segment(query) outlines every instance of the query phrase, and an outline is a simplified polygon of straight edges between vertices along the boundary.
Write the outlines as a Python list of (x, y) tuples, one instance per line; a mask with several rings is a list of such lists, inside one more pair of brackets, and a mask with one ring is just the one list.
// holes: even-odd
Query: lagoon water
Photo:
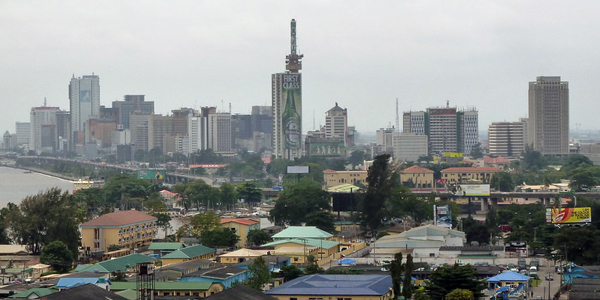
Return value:
[(71, 181), (61, 179), (37, 173), (27, 173), (23, 170), (0, 166), (0, 208), (4, 207), (10, 202), (17, 204), (19, 204), (25, 197), (37, 194), (51, 188), (56, 187), (61, 189), (70, 193), (73, 191), (74, 187)]

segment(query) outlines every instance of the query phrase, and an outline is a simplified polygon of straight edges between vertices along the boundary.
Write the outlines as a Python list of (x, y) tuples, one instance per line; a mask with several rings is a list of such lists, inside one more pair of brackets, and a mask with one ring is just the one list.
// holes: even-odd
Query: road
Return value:
[[(549, 299), (548, 294), (548, 290), (551, 290), (550, 296), (553, 297), (559, 290), (561, 282), (561, 274), (555, 273), (554, 266), (543, 266), (539, 268), (538, 274), (539, 278), (543, 280), (538, 287), (532, 287), (530, 290), (530, 294), (528, 299), (536, 299), (536, 297), (541, 296), (541, 299)], [(545, 277), (550, 274), (554, 280), (550, 281), (546, 280)], [(531, 298), (531, 291), (533, 291), (533, 298)]]

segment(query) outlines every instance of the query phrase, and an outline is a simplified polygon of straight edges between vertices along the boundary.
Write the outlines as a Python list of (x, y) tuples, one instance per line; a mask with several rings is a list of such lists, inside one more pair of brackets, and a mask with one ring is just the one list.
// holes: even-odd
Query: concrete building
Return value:
[(428, 115), (423, 111), (412, 111), (408, 112), (403, 112), (403, 128), (402, 132), (407, 133), (413, 133), (417, 135), (426, 135), (426, 128), (428, 128)]
[(337, 171), (328, 169), (324, 171), (324, 179), (326, 186), (334, 186), (348, 183), (353, 184), (360, 183), (364, 185), (368, 185), (366, 180), (367, 176), (367, 171)]
[(241, 219), (237, 218), (233, 219), (226, 218), (222, 218), (220, 221), (222, 227), (227, 228), (233, 231), (236, 235), (240, 237), (239, 241), (237, 245), (239, 248), (246, 247), (247, 243), (248, 233), (252, 230), (260, 230), (260, 224), (258, 221), (247, 219)]
[(153, 145), (150, 140), (151, 138), (151, 119), (152, 113), (150, 113), (139, 111), (134, 111), (129, 116), (129, 122), (131, 137), (131, 143), (134, 148), (134, 152), (140, 150), (148, 151), (150, 146)]
[(441, 179), (445, 180), (447, 184), (456, 184), (470, 182), (490, 183), (492, 175), (497, 172), (502, 171), (501, 169), (489, 167), (454, 167), (441, 170)]
[(344, 142), (344, 146), (348, 146), (348, 142), (347, 138), (348, 134), (348, 120), (347, 109), (339, 107), (337, 101), (334, 107), (326, 112), (325, 123), (325, 128), (326, 138), (331, 138), (342, 139)]
[(489, 153), (497, 156), (514, 157), (519, 157), (524, 151), (526, 146), (524, 137), (526, 124), (523, 122), (495, 122), (489, 125), (488, 134)]
[(60, 108), (43, 106), (44, 107), (32, 107), (30, 114), (30, 150), (34, 150), (38, 153), (45, 152), (53, 153), (57, 147), (56, 115)]
[(382, 148), (380, 152), (389, 153), (389, 154), (393, 153), (393, 139), (396, 132), (396, 128), (381, 128), (376, 131), (376, 144)]
[(271, 78), (273, 122), (272, 149), (275, 158), (281, 158), (291, 160), (302, 157), (302, 81), (302, 74), (298, 72), (302, 69), (302, 61), (303, 55), (297, 54), (296, 39), (296, 23), (294, 19), (291, 22), (291, 50), (290, 54), (286, 56), (286, 68), (287, 72), (272, 74)]
[(400, 172), (400, 180), (403, 185), (415, 188), (430, 188), (434, 187), (434, 174), (435, 172), (429, 169), (420, 167), (416, 165), (414, 165), (401, 171)]
[(145, 95), (125, 95), (123, 101), (112, 101), (112, 107), (118, 109), (118, 117), (119, 125), (122, 125), (123, 129), (130, 129), (130, 123), (129, 118), (130, 114), (136, 111), (142, 112), (148, 114), (154, 114), (154, 101), (145, 101)]
[(418, 135), (413, 133), (407, 132), (409, 133), (404, 132), (399, 135), (393, 136), (393, 158), (398, 161), (411, 161), (416, 162), (419, 157), (428, 155), (428, 137), (425, 135)]
[(93, 75), (86, 75), (77, 78), (73, 75), (69, 85), (70, 114), (71, 116), (71, 133), (73, 136), (69, 138), (73, 147), (76, 144), (83, 144), (87, 141), (77, 139), (73, 137), (81, 137), (77, 132), (84, 132), (86, 122), (91, 118), (98, 118), (100, 110), (100, 93), (99, 76), (91, 74)]
[(231, 113), (212, 113), (208, 115), (208, 148), (212, 149), (216, 153), (228, 153), (232, 151), (232, 143), (231, 120)]
[(381, 238), (372, 244), (375, 253), (384, 257), (393, 257), (394, 253), (402, 252), (405, 254), (411, 253), (415, 259), (432, 257), (431, 258), (440, 257), (440, 247), (445, 246), (462, 246), (466, 241), (466, 234), (460, 231), (433, 225), (427, 225), (416, 227), (397, 235), (389, 235)]
[(107, 251), (110, 245), (117, 245), (121, 248), (127, 248), (131, 249), (140, 247), (150, 245), (157, 232), (156, 217), (147, 214), (140, 211), (132, 210), (127, 211), (121, 211), (105, 214), (80, 225), (81, 235), (81, 245), (84, 247), (89, 247), (91, 252)]
[(16, 128), (15, 133), (16, 131), (17, 139), (17, 145), (20, 146), (26, 145), (30, 144), (31, 132), (30, 125), (32, 124), (29, 122), (16, 122), (15, 126)]
[(535, 82), (529, 82), (529, 103), (528, 142), (533, 145), (533, 149), (544, 154), (569, 154), (569, 89), (567, 81), (561, 81), (560, 76), (539, 76)]

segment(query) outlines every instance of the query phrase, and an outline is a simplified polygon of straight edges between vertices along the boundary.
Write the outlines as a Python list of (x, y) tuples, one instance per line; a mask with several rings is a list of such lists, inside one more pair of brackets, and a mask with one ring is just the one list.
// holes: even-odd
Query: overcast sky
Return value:
[(285, 55), (290, 52), (290, 19), (297, 19), (298, 51), (306, 56), (303, 61), (303, 132), (324, 123), (324, 114), (337, 103), (348, 109), (349, 123), (365, 134), (395, 124), (395, 100), (399, 100), (400, 112), (438, 106), (476, 107), (479, 112), (479, 127), (482, 132), (491, 122), (516, 120), (527, 115), (527, 84), (538, 76), (561, 76), (570, 86), (570, 128), (597, 129), (600, 76), (600, 37), (600, 2), (594, 1), (224, 1), (47, 1), (0, 1), (0, 100), (1, 106), (0, 130), (15, 132), (15, 121), (28, 121), (31, 106), (42, 106), (46, 96), (48, 105), (69, 109), (68, 86), (70, 78), (93, 73), (100, 76), (101, 104), (110, 107), (113, 100), (122, 100), (125, 94), (145, 94), (147, 100), (154, 101), (156, 113), (167, 114), (173, 109), (184, 107), (216, 106), (227, 111), (230, 102), (234, 113), (250, 113), (251, 105), (271, 105), (271, 74), (285, 71)]

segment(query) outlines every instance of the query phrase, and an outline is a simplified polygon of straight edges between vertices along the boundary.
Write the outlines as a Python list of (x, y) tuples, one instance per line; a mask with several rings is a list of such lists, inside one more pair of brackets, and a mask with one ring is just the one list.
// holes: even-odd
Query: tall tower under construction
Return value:
[(286, 72), (272, 74), (272, 98), (273, 120), (273, 127), (272, 144), (273, 154), (276, 158), (280, 158), (293, 160), (302, 156), (302, 132), (301, 128), (302, 120), (302, 90), (301, 77), (302, 61), (303, 55), (298, 53), (297, 49), (296, 30), (296, 22), (294, 18), (291, 21), (291, 50), (290, 54), (286, 55)]

